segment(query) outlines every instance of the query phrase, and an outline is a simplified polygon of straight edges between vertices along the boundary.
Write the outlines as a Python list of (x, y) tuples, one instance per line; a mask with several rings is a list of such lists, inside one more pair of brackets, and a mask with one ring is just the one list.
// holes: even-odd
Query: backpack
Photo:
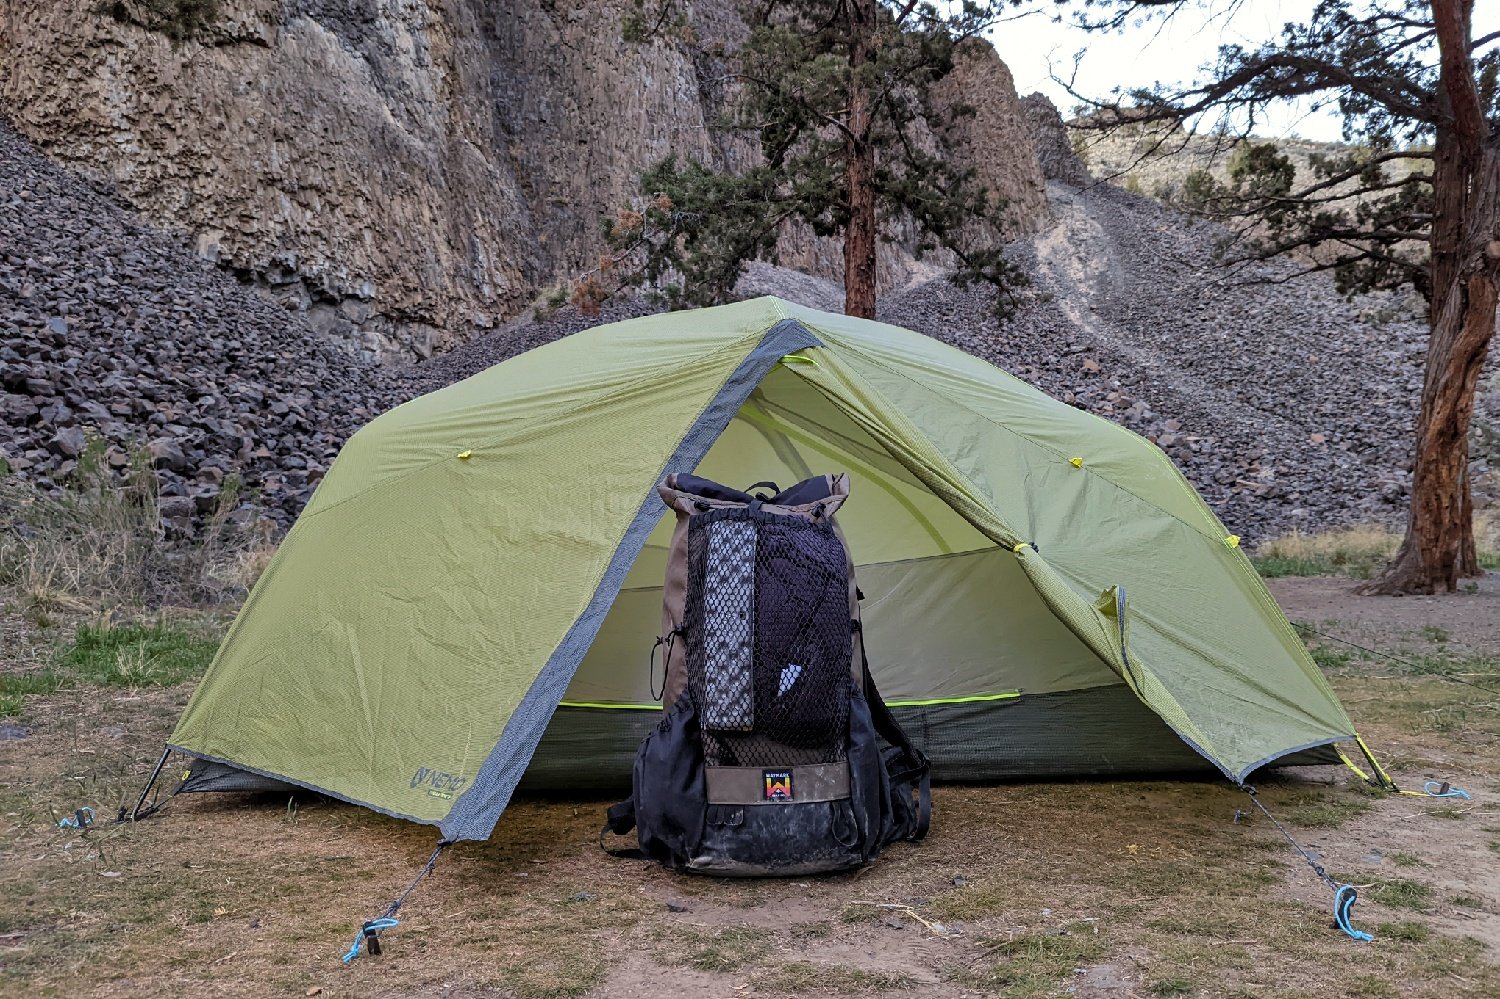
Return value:
[(602, 837), (637, 830), (638, 850), (605, 849), (617, 855), (646, 857), (673, 869), (724, 876), (803, 875), (869, 864), (892, 840), (921, 840), (928, 828), (931, 808), (928, 761), (903, 733), (876, 689), (865, 657), (853, 563), (833, 515), (848, 497), (848, 478), (842, 474), (808, 479), (784, 490), (765, 482), (771, 493), (742, 492), (690, 474), (672, 474), (657, 489), (665, 504), (677, 513), (664, 586), (662, 629), (650, 658), (654, 673), (658, 650), (664, 650), (663, 717), (640, 745), (633, 769), (633, 797), (609, 809)]

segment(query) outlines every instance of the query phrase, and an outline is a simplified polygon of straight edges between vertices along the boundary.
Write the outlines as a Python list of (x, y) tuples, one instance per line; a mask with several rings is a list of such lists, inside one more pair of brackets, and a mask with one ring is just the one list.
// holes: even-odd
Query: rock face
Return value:
[(959, 119), (947, 139), (959, 161), (973, 165), (980, 181), (1007, 204), (1006, 216), (1014, 234), (1031, 234), (1049, 218), (1044, 171), (1038, 156), (1033, 154), (1032, 131), (1025, 105), (1017, 98), (1012, 74), (993, 48), (983, 43), (968, 43), (959, 50), (955, 70), (937, 85), (940, 98), (972, 107), (974, 114)]
[[(1056, 396), (1152, 438), (1189, 477), (1232, 530), (1251, 542), (1288, 530), (1399, 517), (1405, 501), (1412, 421), (1420, 382), (1425, 328), (1399, 300), (1381, 297), (1347, 303), (1324, 275), (1261, 285), (1226, 282), (1210, 262), (1220, 231), (1107, 184), (1080, 191), (1054, 184), (1051, 210), (1057, 221), (1015, 254), (1035, 280), (1036, 292), (1011, 320), (996, 321), (991, 292), (935, 279), (882, 297), (881, 318), (935, 336), (1008, 369)], [(234, 513), (249, 519), (263, 511), (288, 524), (348, 436), (379, 412), (561, 335), (650, 310), (639, 301), (616, 300), (592, 319), (565, 307), (547, 322), (512, 321), (434, 359), (402, 369), (375, 365), (317, 335), (304, 314), (278, 306), (117, 205), (108, 195), (48, 161), (0, 122), (0, 458), (41, 484), (64, 481), (83, 461), (98, 460), (117, 470), (142, 457), (157, 470), (165, 515), (182, 530), (214, 508), (232, 475), (259, 497)], [(757, 264), (741, 287), (836, 309), (842, 290), (810, 275)], [(1476, 410), (1475, 490), (1494, 490), (1500, 377), (1493, 364)], [(1269, 264), (1247, 278), (1286, 279), (1286, 265)]]
[[(413, 359), (518, 312), (545, 286), (593, 265), (600, 249), (599, 216), (627, 201), (642, 167), (670, 152), (728, 163), (736, 156), (711, 133), (716, 46), (735, 39), (733, 0), (690, 3), (691, 41), (625, 44), (619, 24), (626, 0), (428, 0), (223, 0), (214, 25), (183, 44), (95, 13), (96, 0), (8, 0), (0, 14), (0, 98), (17, 128), (55, 159), (113, 183), (124, 200), (156, 224), (186, 234), (198, 250), (305, 313), (313, 330), (387, 359)], [(977, 166), (1011, 202), (1019, 231), (1029, 231), (1044, 205), (1041, 178), (1028, 148), (1008, 138), (1019, 115), (1010, 76), (992, 52), (970, 73), (982, 92), (971, 147)], [(839, 256), (809, 240), (798, 255), (800, 266), (828, 275)], [(910, 276), (897, 255), (882, 274), (889, 286)]]
[(1028, 140), (1035, 151), (1036, 160), (1043, 175), (1047, 180), (1055, 180), (1081, 187), (1092, 181), (1089, 172), (1074, 150), (1059, 111), (1043, 93), (1033, 92), (1020, 100)]

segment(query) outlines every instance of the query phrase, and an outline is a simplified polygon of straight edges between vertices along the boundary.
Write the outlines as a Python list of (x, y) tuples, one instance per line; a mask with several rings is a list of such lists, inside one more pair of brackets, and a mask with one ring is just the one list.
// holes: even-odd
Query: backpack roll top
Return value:
[(846, 475), (816, 476), (782, 491), (766, 482), (741, 492), (693, 475), (669, 475), (659, 488), (662, 500), (678, 514), (664, 584), (662, 644), (667, 648), (663, 720), (644, 740), (636, 758), (633, 799), (611, 810), (609, 830), (623, 834), (635, 823), (642, 854), (675, 869), (728, 876), (798, 875), (851, 868), (870, 862), (892, 838), (919, 838), (926, 830), (911, 799), (918, 779), (926, 812), (926, 765), (879, 699), (865, 664), (852, 559), (832, 515), (849, 495)]

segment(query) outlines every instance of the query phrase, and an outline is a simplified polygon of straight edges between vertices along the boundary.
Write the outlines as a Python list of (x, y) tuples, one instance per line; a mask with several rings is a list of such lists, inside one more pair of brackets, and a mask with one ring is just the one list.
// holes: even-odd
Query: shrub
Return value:
[(221, 0), (102, 0), (94, 10), (123, 24), (129, 24), (163, 34), (175, 41), (186, 41), (196, 36), (211, 25), (218, 17)]

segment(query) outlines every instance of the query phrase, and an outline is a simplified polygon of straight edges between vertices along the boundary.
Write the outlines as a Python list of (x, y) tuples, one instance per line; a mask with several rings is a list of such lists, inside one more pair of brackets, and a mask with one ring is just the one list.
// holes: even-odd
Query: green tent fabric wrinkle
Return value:
[(654, 490), (666, 472), (689, 471), (735, 485), (846, 471), (852, 495), (838, 516), (857, 564), (871, 670), (899, 715), (946, 779), (1139, 772), (1209, 766), (1238, 781), (1258, 767), (1355, 737), (1352, 722), (1228, 531), (1159, 448), (1125, 429), (1060, 402), (977, 358), (911, 331), (765, 298), (601, 326), (535, 349), (381, 415), (349, 440), (250, 596), (172, 734), (169, 746), (208, 762), (314, 790), (440, 829), (445, 840), (487, 838), (524, 775), (528, 786), (594, 787), (628, 778), (630, 750), (653, 719), (647, 653), (658, 629), (662, 570), (672, 525)]

